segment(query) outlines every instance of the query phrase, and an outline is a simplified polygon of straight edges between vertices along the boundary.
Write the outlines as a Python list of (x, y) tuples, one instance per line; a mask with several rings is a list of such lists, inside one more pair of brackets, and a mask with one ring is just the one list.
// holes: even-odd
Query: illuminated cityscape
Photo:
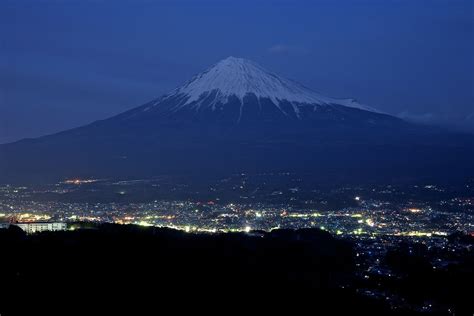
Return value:
[[(364, 189), (342, 189), (321, 191), (302, 197), (304, 188), (282, 188), (263, 195), (245, 196), (240, 195), (237, 201), (229, 202), (219, 197), (219, 187), (212, 187), (208, 190), (216, 194), (214, 199), (191, 198), (185, 199), (164, 199), (148, 201), (131, 201), (136, 182), (119, 182), (118, 188), (111, 187), (109, 180), (70, 180), (55, 185), (38, 187), (24, 187), (6, 186), (0, 187), (0, 217), (6, 221), (13, 217), (19, 222), (48, 221), (69, 222), (103, 222), (149, 226), (168, 227), (187, 231), (210, 232), (244, 231), (249, 229), (268, 231), (277, 228), (285, 228), (296, 229), (314, 227), (326, 230), (336, 235), (349, 236), (383, 236), (433, 238), (444, 237), (456, 231), (469, 233), (474, 231), (474, 205), (473, 188), (466, 186), (464, 195), (456, 196), (456, 192), (446, 193), (446, 199), (414, 198), (410, 197), (410, 193), (414, 188), (428, 193), (446, 190), (432, 185), (426, 185), (422, 187), (404, 188), (388, 186)], [(111, 190), (115, 195), (111, 201), (91, 202), (61, 200), (60, 197), (88, 191), (95, 192), (99, 195)], [(225, 186), (231, 186), (243, 192), (243, 185), (249, 186), (246, 191), (254, 190), (247, 179), (240, 176), (227, 181)], [(341, 206), (330, 205), (335, 196), (340, 200)], [(275, 196), (288, 200), (287, 204), (274, 199)], [(408, 197), (404, 200), (392, 199), (404, 195)], [(128, 199), (120, 202), (121, 197)], [(152, 187), (158, 185), (147, 183)]]
[(277, 228), (289, 228), (294, 229), (316, 227), (338, 235), (351, 236), (365, 235), (376, 236), (442, 237), (456, 231), (470, 232), (474, 230), (474, 215), (471, 210), (474, 206), (470, 200), (453, 200), (449, 202), (463, 210), (455, 213), (434, 210), (429, 205), (422, 209), (385, 205), (377, 201), (361, 201), (360, 206), (328, 211), (301, 208), (290, 205), (269, 206), (264, 203), (250, 203), (246, 204), (236, 203), (221, 204), (213, 202), (171, 201), (156, 201), (145, 203), (69, 203), (54, 201), (3, 201), (0, 205), (0, 216), (6, 219), (14, 217), (20, 222), (49, 221), (70, 222), (105, 222), (121, 224), (134, 224), (146, 226), (170, 227), (174, 229), (209, 232), (244, 231), (248, 226), (255, 230), (269, 230)]

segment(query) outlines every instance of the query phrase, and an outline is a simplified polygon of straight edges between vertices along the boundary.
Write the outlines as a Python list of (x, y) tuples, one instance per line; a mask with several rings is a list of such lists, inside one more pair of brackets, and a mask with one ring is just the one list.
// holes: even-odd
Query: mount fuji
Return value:
[(62, 179), (66, 177), (151, 177), (165, 174), (170, 175), (222, 175), (239, 172), (259, 173), (266, 172), (291, 172), (314, 175), (315, 181), (370, 181), (380, 179), (393, 181), (426, 179), (436, 177), (468, 177), (474, 175), (474, 167), (469, 158), (474, 156), (474, 139), (471, 135), (457, 134), (436, 128), (415, 125), (361, 104), (353, 99), (338, 99), (324, 96), (298, 83), (279, 76), (250, 61), (229, 56), (169, 93), (148, 103), (110, 118), (77, 128), (35, 139), (28, 139), (0, 146), (0, 181), (46, 181)]
[(305, 120), (322, 114), (317, 112), (326, 111), (333, 111), (342, 107), (379, 113), (374, 109), (360, 104), (353, 99), (337, 99), (323, 96), (307, 88), (296, 82), (286, 79), (266, 70), (254, 62), (242, 58), (228, 57), (193, 78), (168, 94), (146, 105), (124, 115), (121, 119), (126, 119), (127, 115), (134, 116), (147, 116), (153, 113), (165, 118), (183, 119), (185, 117), (195, 119), (208, 119), (214, 122), (225, 122), (232, 125), (237, 125), (244, 121), (295, 120)]

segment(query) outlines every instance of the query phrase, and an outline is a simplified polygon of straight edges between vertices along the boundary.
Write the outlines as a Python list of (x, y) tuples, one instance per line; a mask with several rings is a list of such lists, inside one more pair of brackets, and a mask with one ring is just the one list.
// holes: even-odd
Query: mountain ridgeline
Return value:
[(230, 57), (221, 61), (171, 92), (144, 105), (105, 120), (97, 121), (92, 124), (36, 139), (28, 139), (0, 146), (0, 182), (32, 182), (56, 180), (71, 177), (152, 177), (162, 175), (199, 175), (222, 176), (234, 173), (294, 172), (309, 175), (317, 182), (353, 182), (357, 183), (379, 181), (391, 182), (441, 179), (460, 180), (474, 176), (474, 136), (450, 132), (436, 128), (416, 125), (363, 105), (352, 99), (340, 99), (325, 97), (297, 83), (274, 74), (248, 60)]

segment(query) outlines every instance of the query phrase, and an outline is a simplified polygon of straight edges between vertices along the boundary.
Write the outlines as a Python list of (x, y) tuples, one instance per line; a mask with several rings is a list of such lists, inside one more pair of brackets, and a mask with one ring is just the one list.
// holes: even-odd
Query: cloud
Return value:
[(277, 44), (268, 48), (268, 52), (272, 54), (306, 54), (309, 52), (306, 48), (298, 46), (282, 44)]
[(445, 127), (453, 130), (465, 132), (474, 133), (474, 112), (466, 116), (461, 115), (448, 117), (445, 115), (437, 114), (429, 112), (423, 113), (413, 113), (406, 111), (398, 114), (398, 117), (410, 122), (427, 125), (435, 125)]
[(416, 122), (418, 123), (429, 124), (434, 122), (437, 121), (436, 115), (430, 112), (418, 114), (405, 111), (403, 112), (398, 114), (399, 117), (408, 121)]

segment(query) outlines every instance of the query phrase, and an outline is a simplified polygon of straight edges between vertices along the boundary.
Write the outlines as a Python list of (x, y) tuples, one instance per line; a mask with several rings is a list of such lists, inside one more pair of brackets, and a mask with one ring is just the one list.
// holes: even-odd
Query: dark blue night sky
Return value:
[(300, 82), (317, 91), (333, 97), (353, 97), (363, 103), (389, 113), (423, 122), (441, 124), (474, 132), (474, 10), (472, 0), (420, 1), (347, 1), (67, 1), (4, 1), (0, 5), (0, 143), (12, 141), (25, 137), (33, 137), (73, 127), (104, 118), (144, 103), (179, 85), (190, 77), (229, 55), (248, 58), (277, 73)]

